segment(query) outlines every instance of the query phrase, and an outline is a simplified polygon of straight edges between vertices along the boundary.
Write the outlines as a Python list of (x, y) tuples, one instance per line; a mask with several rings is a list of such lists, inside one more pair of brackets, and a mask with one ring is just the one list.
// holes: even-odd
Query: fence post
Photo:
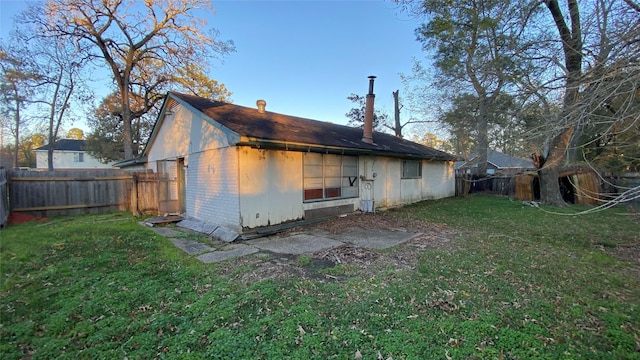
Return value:
[(9, 211), (8, 192), (8, 186), (7, 173), (6, 169), (1, 168), (0, 171), (0, 229), (6, 225), (8, 218)]
[(140, 214), (138, 206), (138, 175), (135, 173), (133, 173), (132, 176), (131, 198), (131, 209), (133, 216), (137, 217), (141, 215)]

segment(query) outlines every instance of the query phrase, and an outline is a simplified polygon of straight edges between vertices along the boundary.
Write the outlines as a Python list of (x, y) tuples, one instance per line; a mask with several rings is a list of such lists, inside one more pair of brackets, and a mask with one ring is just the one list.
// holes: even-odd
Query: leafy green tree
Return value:
[(35, 168), (37, 164), (35, 152), (34, 150), (44, 145), (48, 137), (43, 134), (36, 133), (28, 136), (22, 139), (20, 143), (19, 151), (20, 155), (19, 162), (18, 166), (26, 167)]
[(455, 83), (458, 87), (472, 90), (477, 100), (475, 146), (480, 158), (480, 173), (486, 173), (487, 150), (489, 145), (488, 134), (491, 113), (496, 110), (498, 98), (513, 85), (526, 66), (518, 55), (528, 45), (521, 38), (527, 19), (534, 8), (528, 1), (471, 0), (453, 4), (448, 0), (428, 0), (420, 2), (416, 10), (426, 15), (427, 21), (415, 31), (425, 50), (433, 50), (434, 64), (438, 69), (442, 84)]
[(461, 155), (466, 159), (475, 149), (475, 140), (477, 132), (477, 98), (469, 94), (462, 94), (452, 100), (452, 105), (450, 110), (442, 113), (439, 119), (441, 123), (445, 125), (449, 132), (452, 145), (455, 153)]
[[(354, 103), (357, 106), (353, 108), (347, 113), (345, 115), (348, 119), (348, 125), (355, 127), (364, 127), (366, 101), (365, 97), (352, 93), (346, 98)], [(373, 129), (377, 131), (381, 129), (383, 123), (388, 120), (388, 115), (382, 113), (377, 109), (375, 109), (373, 119)]]
[[(121, 125), (123, 116), (121, 110), (118, 94), (112, 93), (103, 100), (88, 119), (89, 126), (92, 130), (86, 140), (87, 148), (87, 152), (104, 162), (117, 161), (124, 160), (123, 145), (124, 138), (123, 129)], [(137, 112), (138, 117), (132, 120), (133, 149), (135, 156), (140, 153), (152, 129), (157, 111), (153, 110), (144, 112)], [(144, 107), (145, 100), (134, 98), (131, 102), (134, 109)]]
[[(519, 133), (521, 128), (528, 129), (527, 141), (536, 140), (543, 153), (539, 174), (541, 182), (541, 199), (544, 203), (561, 206), (565, 205), (558, 186), (558, 176), (564, 167), (580, 159), (580, 150), (595, 142), (612, 145), (606, 138), (626, 139), (635, 136), (634, 127), (620, 128), (619, 124), (637, 124), (637, 113), (634, 106), (621, 106), (604, 116), (603, 107), (610, 107), (615, 99), (626, 99), (623, 103), (630, 104), (640, 76), (637, 55), (640, 51), (640, 6), (633, 0), (598, 0), (579, 2), (575, 0), (547, 0), (542, 2), (488, 1), (469, 1), (457, 2), (428, 0), (423, 2), (405, 2), (404, 4), (426, 17), (427, 21), (418, 31), (418, 36), (427, 51), (432, 53), (440, 78), (454, 85), (446, 88), (451, 94), (470, 93), (472, 88), (479, 104), (475, 112), (477, 124), (476, 148), (482, 149), (492, 136), (492, 131), (500, 130), (507, 138)], [(490, 129), (490, 108), (500, 109), (499, 98), (505, 93), (514, 95), (523, 106), (514, 114), (502, 114), (496, 120), (504, 125)], [(629, 136), (621, 132), (632, 132)]]
[(183, 92), (190, 93), (197, 96), (217, 101), (230, 102), (231, 92), (227, 90), (224, 84), (221, 84), (217, 81), (208, 77), (200, 66), (196, 64), (189, 63), (177, 69), (177, 75), (172, 78), (173, 85)]

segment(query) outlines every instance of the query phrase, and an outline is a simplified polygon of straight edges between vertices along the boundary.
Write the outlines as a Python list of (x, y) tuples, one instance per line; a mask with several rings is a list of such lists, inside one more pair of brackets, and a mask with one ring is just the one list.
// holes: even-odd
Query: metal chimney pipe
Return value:
[(258, 109), (258, 112), (262, 114), (266, 113), (265, 112), (266, 105), (266, 101), (262, 99), (258, 100), (257, 100), (256, 104)]
[(374, 83), (376, 76), (369, 76), (369, 91), (366, 96), (364, 125), (362, 141), (369, 144), (373, 144), (373, 128), (374, 108), (374, 104), (375, 94), (373, 93)]

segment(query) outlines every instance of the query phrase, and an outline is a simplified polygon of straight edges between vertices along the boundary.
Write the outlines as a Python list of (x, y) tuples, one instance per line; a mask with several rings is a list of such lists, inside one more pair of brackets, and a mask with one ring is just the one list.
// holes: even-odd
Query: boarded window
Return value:
[(311, 201), (353, 197), (358, 197), (358, 158), (351, 156), (345, 156), (325, 154), (304, 153), (304, 201)]
[(422, 178), (422, 162), (419, 160), (402, 160), (402, 178)]

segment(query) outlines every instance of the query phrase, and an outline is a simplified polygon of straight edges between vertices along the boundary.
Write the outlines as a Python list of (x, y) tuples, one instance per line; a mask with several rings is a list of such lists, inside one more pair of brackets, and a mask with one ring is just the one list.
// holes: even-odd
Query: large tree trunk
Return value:
[(481, 96), (479, 100), (477, 125), (478, 135), (476, 141), (476, 149), (478, 168), (478, 176), (483, 177), (487, 175), (488, 149), (488, 111), (487, 100), (485, 96)]
[(129, 159), (133, 158), (132, 139), (131, 113), (130, 109), (125, 108), (123, 112), (124, 112), (123, 117), (123, 131), (124, 153), (124, 158)]
[(552, 16), (562, 41), (563, 51), (565, 59), (566, 77), (565, 93), (563, 101), (563, 108), (562, 116), (557, 120), (567, 123), (563, 130), (552, 138), (546, 162), (539, 172), (541, 201), (546, 204), (561, 206), (566, 205), (560, 193), (558, 181), (558, 175), (567, 162), (567, 152), (570, 146), (576, 125), (576, 120), (571, 118), (572, 107), (578, 101), (581, 72), (583, 46), (582, 41), (579, 7), (577, 0), (567, 0), (570, 23), (570, 28), (567, 24), (557, 0), (546, 0), (545, 3)]
[(13, 167), (16, 168), (18, 167), (19, 157), (19, 146), (20, 124), (20, 120), (19, 103), (17, 102), (16, 101), (15, 124), (15, 149), (13, 163)]
[(566, 205), (559, 188), (559, 174), (566, 162), (565, 155), (570, 144), (573, 132), (573, 126), (566, 128), (552, 140), (549, 152), (549, 156), (546, 160), (544, 166), (539, 170), (540, 188), (541, 201), (546, 204), (557, 206), (562, 206)]
[(132, 114), (129, 101), (129, 93), (128, 84), (124, 84), (120, 89), (122, 109), (123, 132), (124, 154), (124, 159), (127, 160), (133, 158), (132, 141)]
[(395, 121), (394, 127), (395, 135), (400, 138), (402, 138), (402, 127), (400, 121), (400, 114), (399, 97), (398, 99), (399, 94), (399, 90), (396, 90), (396, 91), (392, 93), (394, 100), (394, 123)]

